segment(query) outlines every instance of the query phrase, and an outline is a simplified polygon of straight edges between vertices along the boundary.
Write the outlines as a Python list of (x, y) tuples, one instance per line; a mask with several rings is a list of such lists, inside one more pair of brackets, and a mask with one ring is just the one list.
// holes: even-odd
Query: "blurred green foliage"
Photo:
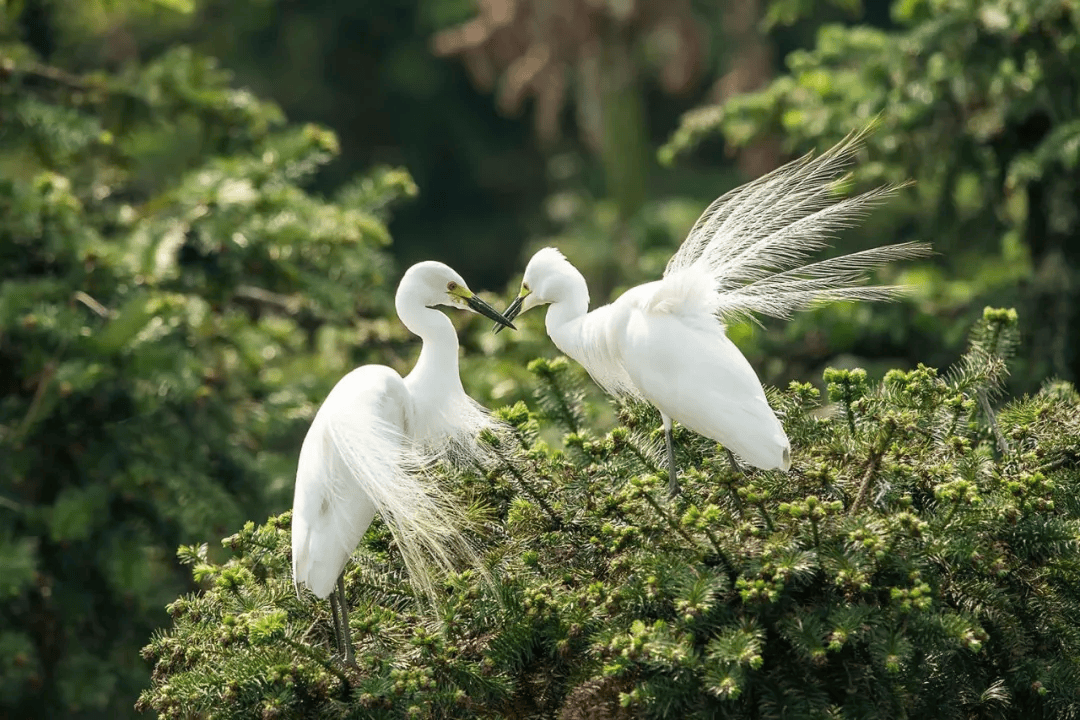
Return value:
[(178, 35), (235, 71), (239, 82), (279, 103), (290, 118), (332, 126), (341, 140), (341, 160), (321, 170), (313, 182), (318, 190), (331, 191), (361, 168), (384, 164), (407, 167), (422, 191), (409, 210), (394, 219), (391, 226), (397, 241), (393, 253), (402, 267), (424, 259), (438, 259), (460, 269), (473, 286), (502, 281), (517, 268), (517, 249), (536, 215), (536, 200), (545, 190), (545, 162), (542, 150), (532, 141), (528, 124), (500, 115), (486, 97), (474, 93), (462, 68), (433, 55), (430, 41), (436, 30), (467, 18), (473, 11), (473, 0), (306, 0), (300, 3), (269, 0), (199, 0), (189, 28)]

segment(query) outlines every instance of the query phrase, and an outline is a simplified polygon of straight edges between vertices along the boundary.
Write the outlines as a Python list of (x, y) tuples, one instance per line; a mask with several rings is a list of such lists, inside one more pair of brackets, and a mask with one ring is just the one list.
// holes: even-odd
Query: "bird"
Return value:
[(395, 306), (400, 321), (423, 342), (415, 367), (404, 378), (391, 368), (373, 364), (354, 369), (338, 381), (319, 408), (304, 439), (298, 459), (292, 514), (292, 571), (296, 592), (303, 584), (320, 599), (330, 598), (337, 648), (347, 665), (354, 664), (342, 570), (377, 513), (383, 518), (403, 556), (410, 581), (422, 591), (432, 592), (431, 567), (450, 569), (456, 555), (469, 550), (461, 532), (463, 514), (435, 483), (425, 480), (424, 469), (434, 460), (445, 457), (458, 461), (485, 456), (476, 438), (483, 428), (497, 428), (497, 422), (464, 391), (459, 374), (457, 333), (448, 316), (436, 308), (443, 306), (472, 310), (510, 329), (514, 324), (473, 293), (459, 274), (445, 264), (428, 260), (409, 267), (396, 289)]
[(673, 420), (723, 445), (737, 470), (733, 454), (755, 468), (787, 471), (791, 464), (791, 445), (781, 422), (769, 404), (756, 372), (726, 333), (726, 323), (763, 315), (787, 319), (795, 311), (833, 300), (885, 300), (895, 298), (904, 287), (865, 285), (869, 271), (891, 262), (931, 255), (928, 243), (904, 242), (808, 263), (809, 254), (828, 246), (832, 236), (902, 185), (887, 185), (844, 200), (836, 196), (861, 145), (862, 132), (853, 133), (821, 155), (808, 154), (721, 196), (708, 206), (667, 264), (662, 279), (630, 288), (611, 303), (590, 311), (586, 279), (555, 247), (539, 249), (528, 262), (518, 296), (503, 314), (509, 321), (535, 307), (547, 305), (546, 332), (557, 347), (584, 367), (599, 386), (613, 396), (645, 401), (660, 411), (667, 453), (669, 496), (680, 493), (672, 437)]

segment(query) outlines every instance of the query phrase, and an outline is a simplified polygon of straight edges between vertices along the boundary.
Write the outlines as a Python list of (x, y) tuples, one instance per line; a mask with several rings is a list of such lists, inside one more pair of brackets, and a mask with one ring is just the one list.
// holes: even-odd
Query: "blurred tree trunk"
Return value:
[(478, 13), (472, 19), (437, 32), (431, 41), (436, 56), (460, 56), (478, 88), (495, 92), (499, 110), (508, 115), (518, 112), (526, 98), (532, 98), (538, 138), (548, 144), (560, 135), (560, 116), (572, 93), (577, 131), (588, 153), (599, 158), (605, 195), (615, 208), (616, 221), (610, 238), (594, 253), (595, 263), (589, 272), (597, 301), (607, 299), (618, 278), (635, 277), (639, 254), (632, 227), (645, 202), (652, 157), (643, 79), (656, 71), (661, 90), (671, 95), (691, 88), (704, 64), (705, 34), (689, 0), (633, 0), (629, 2), (599, 2), (587, 0), (476, 0)]
[(1036, 323), (1030, 332), (1038, 353), (1047, 360), (1046, 374), (1074, 382), (1080, 377), (1080, 350), (1076, 345), (1076, 338), (1080, 337), (1080, 324), (1077, 312), (1077, 270), (1080, 266), (1080, 244), (1070, 232), (1052, 228), (1048, 220), (1054, 213), (1053, 202), (1047, 191), (1048, 181), (1040, 180), (1029, 185), (1027, 234), (1035, 280), (1031, 289), (1030, 312), (1033, 317), (1041, 317), (1041, 322)]
[(599, 284), (595, 289), (598, 298), (608, 297), (619, 277), (631, 277), (635, 275), (624, 270), (636, 267), (638, 254), (628, 223), (644, 204), (650, 163), (647, 117), (636, 65), (632, 56), (632, 41), (617, 28), (612, 28), (602, 42), (600, 65), (602, 132), (601, 154), (607, 196), (617, 205), (618, 222), (610, 253), (605, 262)]
[[(725, 3), (723, 13), (725, 32), (730, 50), (729, 57), (729, 69), (715, 84), (713, 92), (717, 102), (722, 103), (729, 98), (764, 88), (771, 82), (775, 74), (772, 43), (760, 29), (761, 20), (764, 8), (762, 0), (730, 0)], [(780, 163), (780, 148), (778, 139), (773, 136), (763, 137), (740, 150), (737, 162), (740, 169), (748, 178), (755, 178), (776, 168)]]

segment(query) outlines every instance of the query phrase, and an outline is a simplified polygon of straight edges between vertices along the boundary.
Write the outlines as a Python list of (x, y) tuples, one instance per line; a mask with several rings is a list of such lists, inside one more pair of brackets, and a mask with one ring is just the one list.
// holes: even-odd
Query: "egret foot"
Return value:
[(343, 575), (339, 577), (337, 585), (338, 603), (340, 608), (342, 629), (342, 638), (341, 636), (343, 655), (344, 661), (347, 666), (355, 666), (355, 662), (351, 637), (351, 632), (347, 602), (345, 594)]
[(335, 643), (337, 654), (345, 664), (350, 666), (355, 664), (351, 642), (351, 633), (348, 618), (348, 613), (344, 591), (343, 576), (338, 579), (337, 588), (331, 591), (329, 598), (334, 627)]
[(677, 477), (677, 471), (673, 446), (672, 430), (669, 424), (665, 424), (665, 439), (667, 451), (669, 479), (668, 489), (670, 498), (674, 498), (680, 493), (681, 489)]

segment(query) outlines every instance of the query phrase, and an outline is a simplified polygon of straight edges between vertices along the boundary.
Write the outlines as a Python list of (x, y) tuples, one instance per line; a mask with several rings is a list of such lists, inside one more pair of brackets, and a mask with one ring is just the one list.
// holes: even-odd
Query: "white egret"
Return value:
[(546, 316), (546, 330), (557, 347), (585, 367), (594, 380), (609, 394), (647, 401), (660, 411), (665, 434), (671, 495), (679, 493), (671, 431), (673, 419), (718, 443), (756, 468), (788, 470), (791, 446), (753, 368), (725, 333), (724, 321), (762, 314), (786, 319), (794, 311), (827, 300), (876, 300), (893, 298), (901, 288), (863, 285), (869, 270), (893, 261), (928, 255), (928, 245), (906, 242), (805, 264), (808, 253), (826, 247), (832, 234), (896, 188), (887, 186), (838, 202), (837, 189), (859, 146), (860, 135), (855, 133), (819, 157), (808, 155), (720, 197), (705, 210), (665, 269), (663, 279), (631, 288), (610, 304), (588, 312), (589, 295), (584, 277), (554, 248), (543, 248), (529, 260), (517, 300), (505, 312), (507, 320), (542, 304), (551, 304)]
[(434, 483), (423, 480), (422, 467), (432, 458), (447, 454), (458, 459), (482, 457), (483, 452), (475, 440), (480, 430), (497, 424), (486, 411), (466, 394), (460, 381), (457, 334), (449, 318), (435, 307), (441, 305), (473, 310), (509, 328), (514, 325), (469, 290), (461, 276), (441, 262), (420, 262), (406, 272), (397, 289), (395, 304), (400, 321), (424, 342), (415, 368), (404, 378), (387, 366), (366, 365), (352, 371), (337, 383), (319, 409), (304, 440), (299, 457), (292, 518), (292, 554), (294, 583), (307, 585), (320, 600), (330, 595), (337, 642), (347, 664), (353, 661), (342, 570), (377, 512), (384, 518), (404, 558), (412, 582), (422, 590), (431, 591), (430, 567), (450, 568), (455, 555), (468, 547), (460, 532), (461, 513)]

